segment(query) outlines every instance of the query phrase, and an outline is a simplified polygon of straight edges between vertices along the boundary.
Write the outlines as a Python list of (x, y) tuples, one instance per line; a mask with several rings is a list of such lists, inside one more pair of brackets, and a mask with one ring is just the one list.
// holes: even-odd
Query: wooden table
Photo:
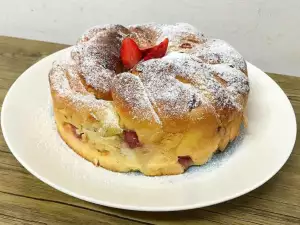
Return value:
[[(200, 209), (186, 211), (157, 213), (128, 211), (109, 208), (89, 203), (69, 196), (54, 189), (37, 179), (21, 166), (11, 153), (6, 144), (0, 130), (0, 224), (128, 224), (199, 224), (203, 225), (214, 224), (224, 224), (228, 225), (239, 224), (254, 224), (271, 225), (300, 224), (300, 139), (297, 140), (293, 153), (282, 169), (269, 181), (259, 188), (239, 198), (220, 204)], [(66, 47), (65, 45), (41, 42), (0, 36), (0, 107), (9, 88), (19, 75), (38, 60), (56, 51)], [(300, 78), (270, 74), (273, 79), (279, 84), (292, 102), (298, 122), (300, 118)]]

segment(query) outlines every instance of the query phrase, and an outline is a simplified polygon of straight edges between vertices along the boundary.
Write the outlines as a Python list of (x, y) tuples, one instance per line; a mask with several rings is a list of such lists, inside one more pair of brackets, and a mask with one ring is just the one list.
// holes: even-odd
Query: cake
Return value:
[(171, 25), (148, 23), (128, 26), (116, 25), (96, 26), (86, 31), (73, 46), (69, 48), (64, 59), (54, 62), (49, 75), (49, 80), (56, 126), (61, 137), (70, 148), (85, 159), (107, 170), (121, 172), (138, 171), (149, 176), (172, 175), (184, 173), (190, 166), (204, 165), (217, 152), (226, 150), (226, 146), (239, 135), (241, 125), (245, 122), (245, 116), (249, 90), (247, 65), (241, 54), (225, 41), (207, 37), (190, 24), (182, 23)]

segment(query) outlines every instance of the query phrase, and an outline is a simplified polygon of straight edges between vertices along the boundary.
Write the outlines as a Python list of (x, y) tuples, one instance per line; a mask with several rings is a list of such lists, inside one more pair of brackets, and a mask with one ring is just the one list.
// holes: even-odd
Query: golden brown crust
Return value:
[[(217, 149), (224, 150), (228, 143), (234, 139), (238, 134), (242, 118), (241, 115), (236, 117), (224, 127), (218, 127), (216, 122), (213, 117), (204, 120), (200, 127), (195, 127), (184, 133), (170, 134), (165, 134), (159, 143), (147, 146), (147, 149), (130, 149), (122, 143), (122, 138), (116, 138), (105, 142), (100, 140), (100, 147), (99, 143), (95, 143), (99, 137), (97, 134), (93, 135), (86, 133), (80, 137), (73, 134), (75, 133), (58, 110), (55, 114), (58, 131), (63, 139), (76, 153), (97, 166), (100, 166), (113, 171), (123, 172), (134, 171), (140, 171), (146, 175), (152, 176), (178, 174), (183, 173), (185, 169), (178, 163), (177, 156), (191, 156), (195, 165), (201, 165), (207, 162)], [(125, 151), (128, 155), (124, 154)], [(108, 149), (108, 144), (110, 145)]]
[[(239, 133), (240, 127), (244, 119), (244, 115), (249, 89), (246, 64), (243, 58), (231, 46), (220, 40), (207, 39), (192, 26), (184, 24), (177, 25), (144, 25), (124, 27), (117, 25), (93, 28), (86, 33), (71, 50), (70, 58), (65, 62), (54, 64), (49, 74), (49, 78), (55, 118), (58, 130), (63, 140), (78, 154), (97, 165), (113, 171), (125, 172), (133, 170), (140, 171), (146, 175), (158, 175), (179, 174), (184, 172), (187, 166), (194, 165), (201, 165), (207, 162), (216, 150), (224, 151), (230, 141), (234, 140)], [(124, 73), (119, 61), (119, 51), (121, 40), (127, 35), (133, 37), (140, 46), (146, 46), (153, 45), (161, 40), (165, 35), (171, 39), (167, 54), (164, 58), (139, 63), (133, 70)], [(136, 133), (141, 144), (137, 148), (131, 149), (124, 139), (124, 130), (132, 130)], [(184, 164), (178, 159), (183, 158), (191, 159), (189, 163)]]

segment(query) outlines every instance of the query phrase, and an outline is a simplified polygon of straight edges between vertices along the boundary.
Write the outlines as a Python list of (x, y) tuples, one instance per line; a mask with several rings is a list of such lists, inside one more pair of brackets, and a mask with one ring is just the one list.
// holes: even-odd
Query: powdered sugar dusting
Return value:
[[(120, 58), (120, 48), (122, 39), (130, 32), (124, 27), (119, 25), (112, 26), (106, 26), (103, 28), (93, 28), (92, 32), (88, 32), (84, 37), (88, 37), (89, 41), (82, 42), (74, 46), (71, 53), (74, 60), (76, 60), (79, 65), (80, 70), (79, 72), (84, 80), (87, 87), (93, 89), (94, 92), (98, 92), (99, 95), (108, 93), (110, 90), (111, 80), (115, 75), (118, 69), (118, 65), (121, 65)], [(94, 36), (90, 35), (94, 34)]]
[(206, 65), (208, 69), (215, 73), (227, 83), (227, 90), (228, 90), (236, 93), (231, 93), (234, 94), (238, 93), (242, 94), (246, 94), (249, 90), (249, 85), (248, 78), (244, 73), (239, 70), (235, 68), (231, 68), (231, 67), (225, 64), (217, 64), (213, 65)]
[(105, 24), (103, 25), (98, 25), (90, 28), (86, 31), (85, 31), (83, 35), (79, 38), (78, 43), (85, 42), (86, 42), (98, 35), (98, 34), (102, 32), (106, 32), (112, 30), (120, 28), (126, 28), (120, 25), (110, 24)]
[[(95, 114), (102, 118), (101, 121), (103, 124), (103, 128), (110, 127), (119, 127), (118, 122), (118, 118), (114, 110), (113, 106), (111, 102), (100, 99), (96, 99), (95, 96), (87, 92), (81, 93), (82, 92), (77, 92), (71, 88), (69, 81), (67, 78), (67, 69), (68, 69), (67, 65), (63, 66), (55, 63), (49, 76), (51, 87), (63, 102), (76, 110), (89, 113), (93, 118)], [(75, 78), (73, 76), (73, 83)]]
[(195, 94), (194, 88), (189, 84), (185, 84), (180, 82), (175, 78), (176, 70), (177, 69), (175, 65), (168, 61), (158, 59), (154, 59), (139, 64), (137, 69), (140, 73), (139, 76), (147, 92), (151, 97), (152, 103), (156, 108), (157, 106), (157, 111), (160, 117), (181, 116), (185, 115), (189, 110), (189, 102), (193, 99), (193, 95)]
[(30, 137), (36, 144), (37, 149), (40, 150), (32, 157), (40, 158), (41, 163), (44, 168), (44, 161), (46, 160), (49, 162), (53, 163), (52, 167), (49, 166), (48, 168), (57, 167), (57, 165), (61, 166), (65, 173), (67, 173), (69, 178), (72, 177), (76, 179), (80, 179), (82, 181), (94, 180), (95, 178), (94, 173), (100, 170), (106, 171), (101, 168), (96, 168), (89, 162), (80, 157), (73, 151), (69, 147), (61, 138), (58, 132), (56, 127), (55, 120), (53, 117), (53, 111), (52, 106), (50, 98), (49, 101), (44, 107), (40, 107), (32, 113), (32, 121), (36, 121), (33, 124), (33, 128), (35, 132), (30, 132)]
[(204, 34), (197, 30), (196, 28), (189, 24), (185, 23), (178, 23), (174, 25), (161, 25), (156, 27), (160, 30), (161, 30), (161, 34), (157, 41), (158, 43), (162, 41), (163, 38), (167, 37), (170, 39), (170, 43), (178, 43), (183, 39), (186, 37), (190, 37), (192, 36), (197, 39), (198, 39), (199, 42), (202, 42), (204, 39)]
[(246, 71), (246, 63), (241, 55), (230, 45), (224, 41), (223, 40), (215, 39), (210, 39), (202, 45), (198, 45), (191, 54), (201, 59), (210, 64), (226, 64), (236, 68), (243, 71)]
[(203, 42), (206, 40), (203, 33), (198, 30), (193, 26), (187, 23), (177, 23), (173, 25), (161, 24), (151, 23), (147, 23), (149, 24), (144, 24), (132, 25), (129, 27), (138, 27), (150, 29), (155, 31), (157, 39), (155, 40), (156, 44), (160, 43), (165, 38), (169, 38), (169, 45), (175, 45), (179, 44), (182, 40), (188, 39), (192, 39), (198, 43)]
[[(186, 117), (195, 108), (201, 106), (213, 112), (223, 108), (233, 108), (239, 110), (243, 109), (242, 96), (247, 95), (249, 91), (248, 77), (244, 74), (247, 70), (246, 64), (241, 55), (231, 46), (222, 40), (205, 38), (203, 34), (190, 24), (180, 23), (173, 25), (153, 24), (132, 25), (127, 28), (120, 25), (108, 25), (101, 27), (95, 27), (85, 33), (77, 45), (71, 49), (71, 61), (77, 66), (78, 76), (74, 78), (75, 70), (70, 75), (68, 79), (64, 77), (65, 71), (70, 71), (70, 62), (59, 66), (64, 69), (54, 69), (57, 74), (51, 78), (54, 89), (58, 90), (62, 95), (68, 95), (73, 103), (81, 107), (89, 106), (95, 109), (101, 109), (109, 107), (106, 101), (95, 99), (94, 94), (98, 98), (113, 91), (113, 95), (118, 97), (120, 103), (127, 107), (133, 119), (152, 121), (159, 124), (163, 118), (177, 117)], [(167, 36), (170, 42), (167, 55), (161, 59), (154, 59), (139, 63), (131, 72), (118, 74), (120, 61), (120, 47), (122, 39), (128, 35), (138, 39), (137, 43), (157, 43)], [(143, 40), (150, 37), (154, 40)]]
[[(204, 63), (199, 59), (184, 53), (172, 53), (166, 56), (162, 59), (155, 59), (140, 63), (136, 69), (139, 73), (139, 76), (154, 106), (158, 107), (157, 111), (160, 117), (185, 116), (194, 108), (198, 106), (206, 107), (212, 109), (216, 107), (220, 108), (229, 107), (233, 107), (238, 109), (242, 108), (236, 98), (241, 94), (246, 94), (249, 90), (247, 76), (240, 71), (227, 65), (216, 64), (212, 65)], [(215, 75), (223, 79), (226, 84), (221, 84)]]
[(141, 82), (140, 78), (130, 73), (122, 73), (114, 79), (113, 86), (113, 91), (118, 94), (116, 101), (120, 101), (124, 106), (129, 108), (133, 119), (139, 119), (141, 118), (150, 122), (153, 120), (158, 124), (161, 123), (159, 118), (153, 109), (152, 106), (142, 82)]

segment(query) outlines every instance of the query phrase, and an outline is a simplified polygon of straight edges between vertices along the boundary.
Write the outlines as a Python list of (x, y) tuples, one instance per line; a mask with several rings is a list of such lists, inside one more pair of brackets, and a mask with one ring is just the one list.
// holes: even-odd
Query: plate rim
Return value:
[(274, 176), (278, 173), (278, 172), (285, 164), (290, 157), (295, 145), (296, 140), (297, 136), (297, 124), (296, 115), (293, 107), (290, 101), (285, 93), (277, 83), (268, 75), (260, 69), (246, 60), (247, 64), (251, 66), (256, 69), (260, 70), (273, 85), (277, 86), (288, 102), (288, 106), (292, 110), (293, 114), (293, 118), (292, 118), (294, 126), (293, 137), (293, 142), (289, 144), (291, 145), (291, 149), (284, 160), (282, 162), (272, 173), (270, 173), (258, 182), (252, 185), (247, 188), (243, 189), (239, 192), (224, 196), (224, 197), (219, 200), (214, 200), (196, 203), (194, 204), (188, 204), (181, 206), (135, 206), (131, 204), (122, 204), (105, 201), (86, 196), (70, 191), (66, 188), (60, 186), (51, 181), (44, 177), (34, 170), (25, 162), (22, 159), (18, 154), (12, 147), (10, 140), (7, 135), (4, 118), (5, 113), (7, 105), (8, 97), (14, 88), (17, 82), (20, 82), (20, 80), (25, 79), (24, 76), (33, 66), (40, 63), (45, 60), (51, 56), (53, 57), (70, 48), (68, 47), (53, 53), (36, 62), (26, 69), (14, 82), (8, 90), (3, 101), (1, 113), (1, 127), (4, 139), (10, 151), (13, 155), (19, 162), (24, 168), (37, 178), (51, 187), (59, 191), (79, 199), (96, 204), (108, 207), (122, 209), (126, 210), (141, 211), (156, 212), (175, 211), (179, 211), (192, 209), (205, 207), (225, 202), (239, 197), (252, 191), (256, 189), (268, 181)]

